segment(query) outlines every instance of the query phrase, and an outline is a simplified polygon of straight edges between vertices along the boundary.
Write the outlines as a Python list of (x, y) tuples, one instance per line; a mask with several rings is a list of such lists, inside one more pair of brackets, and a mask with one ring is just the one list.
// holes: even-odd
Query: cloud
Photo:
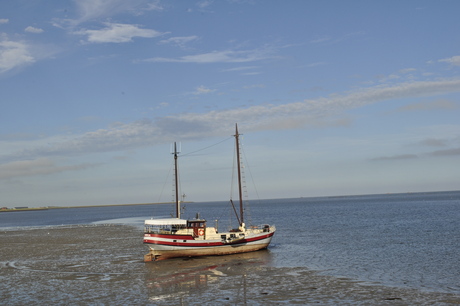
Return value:
[(417, 69), (413, 68), (407, 68), (399, 70), (399, 73), (403, 74), (407, 74), (408, 73), (417, 71)]
[(366, 32), (362, 31), (356, 31), (358, 32), (353, 32), (345, 34), (339, 37), (333, 38), (326, 36), (318, 37), (310, 41), (310, 43), (315, 44), (324, 44), (322, 43), (334, 44), (351, 39), (355, 37), (361, 36), (366, 34)]
[(314, 67), (327, 65), (327, 63), (325, 62), (317, 62), (309, 64), (306, 66), (310, 68)]
[(161, 7), (160, 0), (155, 0), (155, 1), (148, 3), (147, 4), (145, 8), (142, 8), (142, 10), (149, 11), (153, 11), (151, 10), (158, 11), (162, 11), (164, 9), (162, 5)]
[[(132, 0), (128, 1), (122, 0), (74, 0), (79, 15), (77, 19), (73, 21), (76, 24), (101, 18), (112, 16), (122, 12), (130, 11), (135, 12), (136, 8), (140, 8), (145, 4), (146, 0)], [(144, 8), (147, 10), (159, 9), (160, 7), (156, 1)]]
[(418, 158), (418, 156), (414, 154), (404, 154), (400, 155), (397, 155), (384, 157), (380, 157), (371, 159), (371, 161), (383, 161), (400, 160), (414, 159)]
[(439, 100), (427, 102), (422, 102), (410, 104), (399, 108), (395, 111), (403, 112), (412, 111), (423, 111), (444, 110), (450, 110), (457, 109), (458, 105), (455, 103), (451, 101), (444, 99), (439, 99)]
[[(379, 86), (345, 94), (278, 105), (261, 105), (244, 108), (238, 108), (222, 110), (215, 110), (204, 113), (185, 113), (162, 117), (154, 120), (145, 119), (129, 123), (119, 123), (110, 127), (60, 140), (54, 141), (47, 145), (35, 146), (3, 156), (2, 160), (35, 159), (41, 157), (88, 154), (94, 152), (124, 151), (127, 147), (131, 149), (170, 142), (178, 139), (185, 141), (217, 136), (227, 135), (229, 130), (232, 130), (235, 122), (240, 123), (246, 131), (287, 129), (312, 127), (341, 126), (349, 124), (346, 111), (366, 105), (383, 102), (387, 100), (435, 95), (451, 92), (460, 92), (460, 80), (444, 80), (441, 81), (404, 83), (397, 85), (385, 87)], [(381, 158), (379, 160), (401, 158), (414, 158), (414, 155), (398, 156)], [(208, 88), (202, 87), (200, 91), (207, 92)]]
[(248, 89), (259, 88), (263, 88), (267, 87), (263, 84), (255, 84), (253, 85), (249, 85), (243, 86), (243, 89)]
[(210, 89), (205, 87), (205, 86), (202, 85), (202, 86), (197, 87), (195, 92), (192, 94), (199, 95), (206, 94), (214, 92), (215, 90)]
[(439, 157), (442, 156), (456, 156), (460, 155), (460, 148), (454, 148), (452, 149), (440, 150), (432, 152), (428, 155), (433, 156)]
[(104, 152), (124, 150), (129, 146), (133, 148), (147, 146), (153, 143), (163, 143), (164, 137), (168, 137), (168, 133), (153, 125), (150, 120), (144, 119), (127, 124), (119, 123), (114, 124), (108, 128), (85, 133), (81, 135), (67, 136), (63, 138), (57, 137), (48, 141), (44, 140), (47, 145), (33, 145), (33, 146), (14, 153), (10, 156), (4, 156), (1, 160), (35, 159), (38, 156), (45, 157), (71, 155), (79, 155), (94, 152)]
[(44, 31), (44, 30), (40, 28), (36, 28), (31, 26), (27, 26), (29, 27), (26, 27), (24, 31), (26, 32), (40, 34), (38, 33), (43, 33)]
[(31, 54), (29, 50), (30, 48), (28, 44), (24, 42), (7, 40), (9, 39), (4, 36), (0, 36), (0, 74), (4, 73), (13, 69), (27, 65), (35, 62), (35, 58)]
[(445, 140), (439, 139), (429, 138), (424, 140), (419, 143), (420, 144), (424, 146), (437, 147), (442, 147), (447, 146), (447, 141)]
[(189, 55), (178, 58), (165, 58), (161, 57), (151, 58), (143, 61), (150, 62), (166, 62), (189, 63), (241, 63), (257, 61), (266, 59), (273, 58), (267, 51), (263, 50), (234, 51), (228, 50), (226, 51), (215, 51), (207, 53), (193, 55)]
[(203, 8), (202, 9), (207, 7), (213, 4), (214, 1), (212, 0), (202, 0), (204, 1), (200, 1), (196, 4), (199, 8)]
[(54, 162), (47, 158), (40, 158), (38, 159), (32, 160), (16, 161), (5, 164), (0, 165), (0, 180), (4, 180), (13, 178), (18, 177), (33, 176), (38, 175), (44, 175), (63, 172), (66, 171), (72, 171), (85, 169), (94, 166), (94, 164), (84, 164), (69, 166), (57, 166)]
[(198, 36), (188, 36), (186, 37), (173, 37), (165, 40), (161, 40), (160, 43), (165, 44), (173, 44), (178, 46), (182, 48), (184, 48), (186, 44), (199, 38)]
[(260, 72), (248, 72), (240, 74), (243, 75), (250, 76), (253, 75), (258, 75), (262, 73)]
[(319, 37), (314, 39), (310, 41), (310, 43), (315, 44), (327, 42), (331, 40), (331, 38), (327, 36), (322, 36), (324, 37)]
[(439, 62), (445, 62), (455, 66), (460, 66), (460, 56), (454, 56), (450, 58), (447, 58), (439, 60)]
[[(380, 87), (375, 87), (342, 95), (336, 95), (329, 97), (277, 105), (261, 105), (244, 108), (233, 109), (203, 113), (186, 113), (171, 117), (162, 118), (163, 122), (171, 120), (177, 123), (181, 122), (194, 123), (199, 126), (206, 125), (210, 129), (223, 132), (232, 127), (230, 123), (239, 122), (246, 122), (246, 129), (258, 130), (263, 129), (270, 130), (290, 128), (289, 123), (294, 128), (301, 126), (323, 126), (327, 124), (336, 125), (345, 122), (343, 116), (345, 111), (366, 105), (393, 99), (434, 95), (449, 92), (460, 92), (460, 80), (447, 80), (443, 81), (403, 83), (396, 86)], [(227, 122), (231, 126), (224, 126)]]
[(120, 43), (131, 42), (134, 36), (135, 37), (152, 38), (163, 34), (159, 32), (151, 29), (144, 29), (140, 28), (136, 25), (129, 24), (109, 23), (105, 23), (106, 27), (100, 30), (82, 30), (74, 32), (74, 34), (84, 35), (88, 36), (87, 40), (91, 43)]
[(75, 4), (75, 8), (70, 11), (75, 12), (75, 16), (67, 19), (59, 19), (57, 18), (53, 20), (53, 25), (59, 28), (64, 28), (73, 29), (77, 26), (83, 23), (95, 21), (108, 20), (112, 17), (123, 13), (127, 13), (136, 16), (142, 15), (145, 11), (162, 11), (164, 7), (160, 4), (160, 0), (132, 0), (128, 1), (122, 0), (75, 0), (71, 1)]
[(391, 86), (380, 86), (368, 89), (361, 90), (360, 92), (353, 93), (347, 96), (353, 98), (355, 98), (360, 101), (367, 102), (374, 102), (380, 100), (385, 100), (397, 98), (418, 97), (428, 96), (445, 93), (454, 92), (460, 92), (460, 79), (447, 79), (449, 80), (431, 81), (409, 82)]
[(5, 24), (9, 22), (9, 19), (5, 19), (3, 18), (1, 19), (0, 20), (0, 24)]
[(243, 67), (238, 67), (226, 69), (222, 70), (225, 72), (242, 71), (250, 70), (260, 68), (257, 66), (241, 66)]

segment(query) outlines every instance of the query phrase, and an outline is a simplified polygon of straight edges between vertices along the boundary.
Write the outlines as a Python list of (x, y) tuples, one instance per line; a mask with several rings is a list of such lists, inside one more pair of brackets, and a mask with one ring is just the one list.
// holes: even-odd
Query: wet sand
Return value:
[(353, 280), (325, 276), (305, 268), (282, 268), (271, 265), (273, 255), (269, 250), (237, 255), (183, 259), (174, 259), (148, 263), (142, 261), (146, 248), (142, 243), (142, 232), (136, 228), (118, 225), (53, 227), (29, 230), (0, 231), (0, 302), (5, 305), (48, 304), (63, 305), (172, 305), (218, 304), (229, 305), (279, 305), (283, 304), (362, 305), (460, 305), (460, 296), (441, 292), (428, 292), (412, 289), (386, 287), (378, 284), (364, 284)]

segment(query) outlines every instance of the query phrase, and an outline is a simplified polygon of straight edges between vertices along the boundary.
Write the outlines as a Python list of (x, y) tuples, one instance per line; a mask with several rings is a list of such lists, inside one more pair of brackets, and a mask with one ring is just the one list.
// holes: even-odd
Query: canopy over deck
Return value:
[(145, 220), (145, 225), (185, 225), (187, 224), (187, 220), (176, 218), (165, 218), (161, 219), (153, 219)]

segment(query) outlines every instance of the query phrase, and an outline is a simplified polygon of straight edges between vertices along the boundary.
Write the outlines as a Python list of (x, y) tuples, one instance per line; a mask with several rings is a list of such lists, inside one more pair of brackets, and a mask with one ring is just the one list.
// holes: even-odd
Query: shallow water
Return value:
[(276, 255), (269, 250), (237, 255), (183, 259), (176, 259), (145, 263), (140, 260), (146, 249), (136, 241), (141, 231), (135, 227), (118, 225), (95, 225), (91, 226), (72, 226), (1, 232), (0, 241), (2, 248), (0, 266), (0, 300), (6, 305), (46, 304), (67, 305), (130, 305), (134, 304), (171, 305), (217, 304), (230, 305), (303, 304), (316, 303), (333, 305), (337, 303), (359, 305), (456, 304), (460, 303), (460, 296), (447, 293), (425, 292), (413, 289), (395, 288), (378, 285), (362, 284), (351, 279), (326, 276), (304, 268), (275, 267), (274, 260)]
[[(277, 231), (268, 251), (232, 256), (169, 260), (143, 264), (142, 260), (147, 248), (142, 243), (142, 226), (144, 218), (168, 216), (172, 209), (169, 205), (152, 205), (59, 209), (36, 212), (0, 213), (0, 300), (12, 305), (53, 303), (65, 304), (68, 299), (74, 304), (191, 304), (198, 299), (205, 303), (242, 304), (282, 304), (319, 302), (325, 304), (406, 304), (460, 303), (460, 192), (435, 193), (265, 200), (251, 203), (254, 224), (268, 223), (277, 225)], [(196, 212), (207, 218), (210, 225), (220, 216), (219, 227), (227, 227), (221, 208), (228, 203), (195, 203), (187, 205), (185, 216), (194, 217)]]

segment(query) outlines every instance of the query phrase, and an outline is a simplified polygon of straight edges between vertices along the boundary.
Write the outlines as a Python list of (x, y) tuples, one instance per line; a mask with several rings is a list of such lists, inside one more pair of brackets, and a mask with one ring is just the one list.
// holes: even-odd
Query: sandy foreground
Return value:
[(248, 305), (312, 304), (333, 305), (456, 305), (460, 304), (460, 296), (447, 293), (427, 292), (411, 289), (386, 287), (378, 284), (364, 284), (348, 279), (325, 276), (305, 268), (282, 268), (271, 265), (273, 255), (268, 250), (238, 255), (167, 260), (145, 263), (142, 260), (147, 248), (142, 244), (142, 231), (136, 228), (119, 225), (88, 225), (19, 230), (0, 231), (0, 305), (147, 305), (195, 305), (199, 304)]

